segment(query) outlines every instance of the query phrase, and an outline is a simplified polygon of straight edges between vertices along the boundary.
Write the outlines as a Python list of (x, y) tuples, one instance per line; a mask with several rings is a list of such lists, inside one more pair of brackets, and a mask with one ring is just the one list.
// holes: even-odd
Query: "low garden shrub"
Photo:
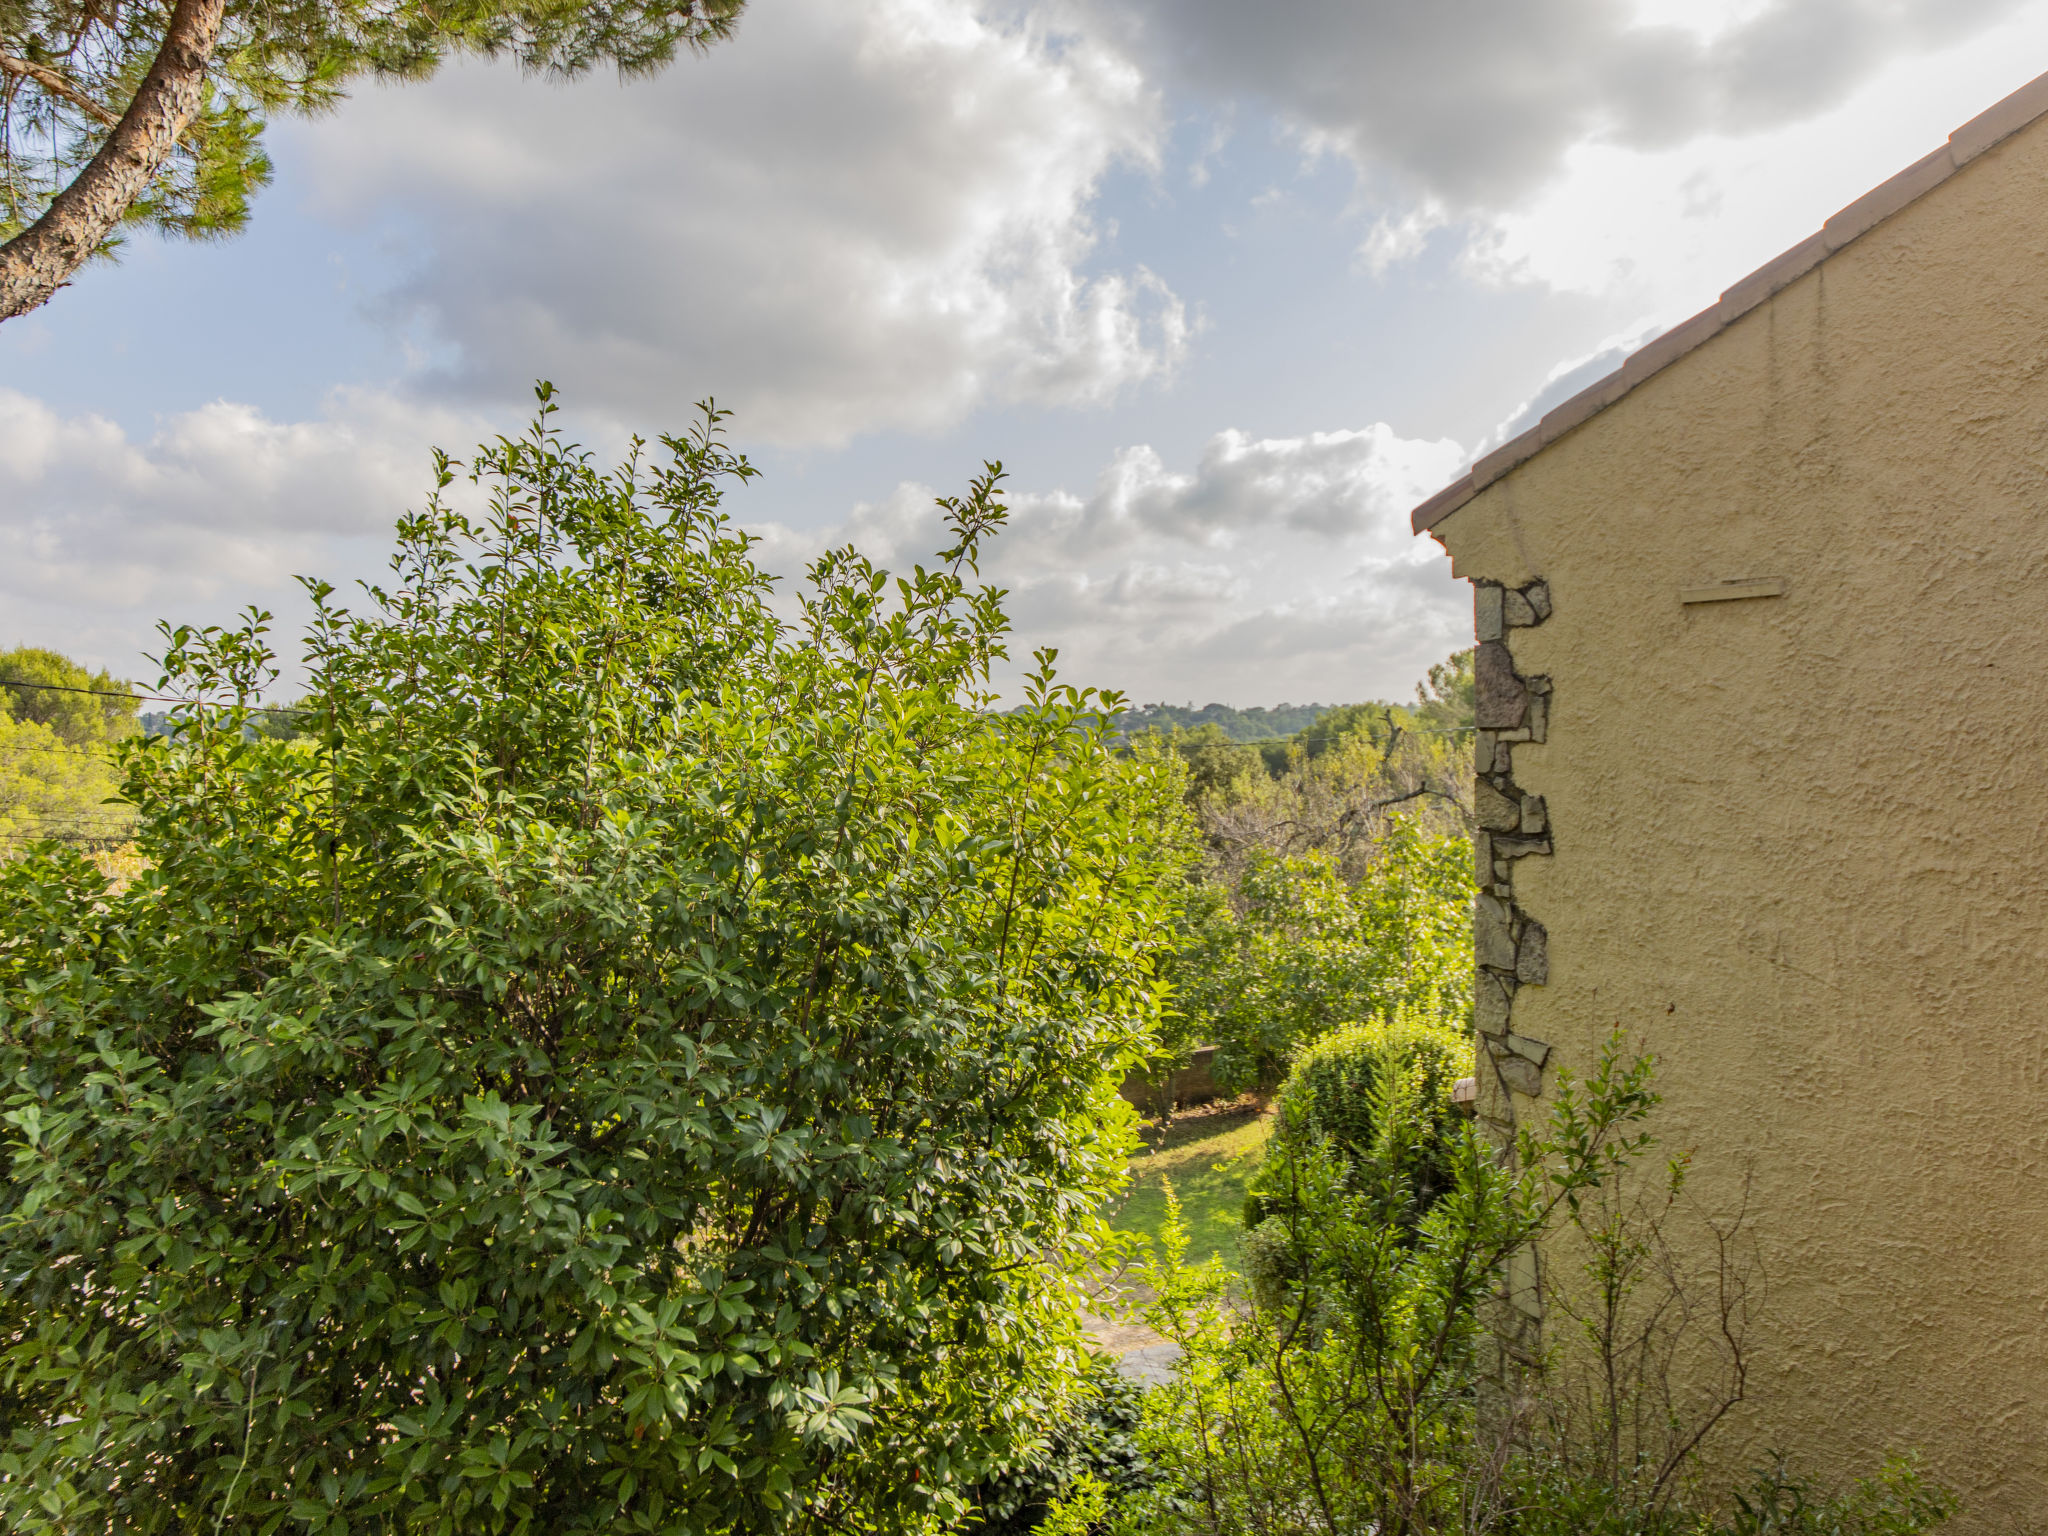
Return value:
[(1411, 1127), (1421, 1143), (1422, 1162), (1446, 1174), (1464, 1123), (1450, 1100), (1455, 1081), (1473, 1072), (1474, 1048), (1469, 1034), (1401, 1008), (1391, 1018), (1343, 1027), (1308, 1046), (1297, 1058), (1276, 1099), (1278, 1119), (1271, 1157), (1284, 1158), (1292, 1147), (1324, 1143), (1346, 1155), (1367, 1155), (1375, 1144), (1379, 1125), (1388, 1121)]
[(1453, 1083), (1473, 1070), (1471, 1042), (1431, 1019), (1418, 1019), (1403, 1009), (1393, 1019), (1343, 1027), (1304, 1049), (1277, 1095), (1276, 1129), (1243, 1205), (1242, 1270), (1254, 1286), (1268, 1290), (1304, 1273), (1309, 1260), (1301, 1241), (1316, 1241), (1316, 1234), (1297, 1221), (1304, 1158), (1328, 1158), (1344, 1177), (1370, 1169), (1386, 1135), (1412, 1136), (1417, 1144), (1401, 1160), (1408, 1182), (1409, 1209), (1402, 1219), (1410, 1229), (1452, 1183), (1465, 1124), (1450, 1101)]
[[(1512, 1358), (1499, 1343), (1509, 1277), (1535, 1240), (1567, 1230), (1591, 1267), (1587, 1279), (1634, 1294), (1643, 1272), (1626, 1266), (1658, 1250), (1664, 1199), (1680, 1188), (1683, 1159), (1658, 1171), (1645, 1202), (1621, 1194), (1652, 1150), (1650, 1064), (1612, 1040), (1587, 1082), (1554, 1073), (1545, 1122), (1521, 1132), (1510, 1156), (1406, 1087), (1392, 1041), (1384, 1033), (1366, 1057), (1364, 1120), (1335, 1105), (1345, 1138), (1307, 1134), (1315, 1093), (1304, 1088), (1282, 1160), (1289, 1184), (1252, 1237), (1274, 1243), (1286, 1266), (1273, 1280), (1236, 1293), (1219, 1263), (1188, 1263), (1186, 1227), (1171, 1210), (1160, 1255), (1143, 1272), (1146, 1320), (1182, 1351), (1169, 1380), (1149, 1393), (1139, 1442), (1163, 1480), (1122, 1497), (1081, 1481), (1051, 1510), (1060, 1527), (1107, 1536), (1233, 1536), (1246, 1531), (1332, 1536), (1912, 1536), (1938, 1529), (1955, 1502), (1902, 1461), (1843, 1493), (1777, 1471), (1733, 1491), (1704, 1482), (1698, 1451), (1730, 1399), (1695, 1400), (1654, 1376), (1667, 1356), (1631, 1320), (1681, 1310), (1620, 1298), (1626, 1337), (1596, 1330), (1554, 1346), (1608, 1351), (1590, 1364), (1612, 1389), (1586, 1402), (1552, 1399), (1571, 1385), (1549, 1359)], [(1343, 1049), (1304, 1080), (1341, 1092)], [(1409, 1074), (1419, 1080), (1456, 1063), (1422, 1047)], [(1440, 1172), (1449, 1177), (1426, 1202), (1417, 1197)], [(1723, 1312), (1706, 1321), (1739, 1329), (1740, 1315)], [(1671, 1424), (1634, 1411), (1658, 1403)]]

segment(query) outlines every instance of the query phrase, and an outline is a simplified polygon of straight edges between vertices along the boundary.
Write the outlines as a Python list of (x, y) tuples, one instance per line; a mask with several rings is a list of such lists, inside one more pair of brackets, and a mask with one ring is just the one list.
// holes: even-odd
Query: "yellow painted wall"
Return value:
[[(1777, 1446), (1827, 1476), (1871, 1468), (1884, 1450), (1912, 1447), (1969, 1501), (1962, 1532), (2048, 1531), (2048, 127), (2037, 122), (1487, 489), (1437, 527), (1462, 577), (1550, 585), (1552, 618), (1508, 635), (1518, 672), (1552, 679), (1547, 740), (1513, 747), (1516, 782), (1546, 799), (1556, 852), (1515, 864), (1514, 900), (1548, 929), (1549, 981), (1516, 997), (1513, 1028), (1557, 1048), (1550, 1064), (1581, 1072), (1617, 1023), (1658, 1053), (1664, 1144), (1697, 1148), (1696, 1198), (1705, 1211), (1731, 1208), (1745, 1171), (1768, 1295), (1751, 1335), (1756, 1374), (1722, 1454), (1746, 1462)], [(1680, 590), (1737, 577), (1783, 577), (1782, 597), (1684, 607)]]

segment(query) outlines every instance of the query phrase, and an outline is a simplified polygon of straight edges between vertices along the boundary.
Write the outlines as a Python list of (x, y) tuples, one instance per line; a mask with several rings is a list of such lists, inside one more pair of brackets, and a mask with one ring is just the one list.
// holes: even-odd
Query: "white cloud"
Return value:
[[(1407, 440), (1378, 424), (1361, 430), (1256, 440), (1234, 430), (1215, 434), (1192, 469), (1176, 470), (1145, 445), (1119, 451), (1086, 497), (1058, 490), (1013, 496), (1012, 519), (983, 560), (983, 577), (1009, 589), (1016, 659), (1045, 644), (1060, 648), (1062, 673), (1071, 680), (1121, 689), (1138, 697), (1250, 703), (1402, 695), (1426, 666), (1469, 640), (1469, 595), (1432, 544), (1411, 539), (1407, 509), (1451, 477), (1465, 459), (1457, 442)], [(850, 541), (886, 565), (927, 557), (946, 543), (932, 488), (905, 483), (880, 503), (862, 504), (839, 526), (805, 534), (777, 524), (758, 528), (770, 568), (793, 573), (826, 546)]]
[(335, 391), (318, 421), (276, 423), (251, 406), (220, 401), (165, 418), (147, 440), (135, 441), (114, 423), (96, 415), (63, 416), (29, 396), (0, 388), (0, 470), (12, 492), (0, 514), (0, 605), (10, 620), (4, 645), (37, 638), (100, 665), (133, 672), (158, 620), (219, 622), (251, 602), (282, 612), (298, 612), (295, 574), (350, 575), (376, 567), (396, 516), (420, 502), (431, 481), (428, 448), (435, 438), (460, 444), (476, 438), (477, 423), (366, 391)]
[(1817, 229), (1831, 213), (1941, 144), (1952, 130), (2034, 76), (2048, 53), (2048, 6), (2039, 5), (1939, 56), (1902, 61), (1877, 73), (1850, 101), (1810, 119), (1747, 136), (1703, 135), (1675, 147), (1650, 150), (1587, 142), (1568, 151), (1564, 174), (1521, 207), (1477, 223), (1463, 260), (1467, 274), (1492, 285), (1535, 285), (1561, 293), (1600, 296), (1614, 312), (1667, 326), (1712, 302), (1725, 287)]
[(1387, 519), (1407, 489), (1428, 481), (1442, 458), (1442, 445), (1402, 440), (1384, 423), (1361, 430), (1317, 433), (1295, 438), (1254, 440), (1234, 429), (1213, 436), (1193, 473), (1169, 472), (1149, 446), (1123, 451), (1106, 474), (1098, 499), (1119, 519), (1136, 521), (1150, 530), (1208, 543), (1228, 542), (1249, 529), (1270, 532), (1279, 529), (1335, 535), (1362, 533)]
[[(1465, 456), (1457, 442), (1408, 440), (1382, 425), (1269, 440), (1230, 430), (1213, 436), (1192, 467), (1176, 468), (1142, 445), (1116, 453), (1087, 493), (1027, 488), (1011, 494), (1012, 522), (990, 545), (982, 575), (1009, 590), (1016, 659), (1056, 645), (1067, 678), (1151, 697), (1248, 703), (1396, 695), (1469, 633), (1469, 598), (1434, 545), (1408, 536), (1406, 509), (1455, 473)], [(337, 583), (382, 572), (395, 516), (420, 504), (430, 483), (429, 442), (460, 448), (489, 433), (485, 423), (448, 412), (426, 413), (388, 394), (338, 391), (318, 420), (280, 423), (247, 406), (220, 402), (168, 418), (144, 441), (99, 416), (62, 416), (28, 396), (0, 390), (0, 471), (18, 491), (0, 510), (0, 605), (17, 627), (0, 644), (60, 636), (65, 651), (132, 675), (158, 621), (221, 622), (250, 602), (275, 610), (280, 648), (290, 661), (304, 608), (292, 577), (305, 572)], [(762, 564), (792, 579), (826, 546), (852, 541), (880, 564), (901, 570), (949, 543), (932, 489), (907, 483), (825, 530), (760, 526)]]
[(1181, 300), (1143, 266), (1095, 270), (1101, 236), (1089, 213), (1101, 181), (1116, 166), (1156, 169), (1163, 128), (1158, 97), (1130, 62), (1088, 38), (1028, 19), (998, 24), (969, 0), (779, 0), (750, 9), (734, 40), (647, 81), (546, 86), (503, 68), (457, 67), (428, 86), (365, 92), (333, 118), (302, 129), (324, 206), (341, 218), (396, 217), (420, 233), (416, 265), (385, 300), (393, 316), (427, 323), (453, 358), (441, 383), (473, 396), (504, 398), (546, 373), (584, 405), (634, 419), (669, 416), (707, 392), (739, 408), (751, 438), (790, 444), (839, 444), (862, 430), (941, 427), (986, 403), (1092, 404), (1171, 371), (1186, 352), (1191, 324)]
[(2017, 9), (2024, 0), (1517, 0), (1296, 0), (1282, 11), (1232, 0), (1068, 0), (1157, 76), (1202, 96), (1254, 104), (1281, 117), (1311, 149), (1346, 155), (1368, 179), (1393, 178), (1417, 204), (1435, 199), (1465, 211), (1511, 206), (1557, 175), (1574, 147), (1590, 143), (1656, 150), (1704, 133), (1740, 135), (1793, 122), (1841, 102), (1888, 60), (1919, 56), (1969, 35)]

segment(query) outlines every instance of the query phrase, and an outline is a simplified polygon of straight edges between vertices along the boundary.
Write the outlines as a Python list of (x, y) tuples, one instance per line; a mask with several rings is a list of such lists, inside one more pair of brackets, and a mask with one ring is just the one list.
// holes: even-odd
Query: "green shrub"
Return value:
[(1137, 1440), (1143, 1412), (1144, 1387), (1120, 1374), (1113, 1360), (1091, 1353), (1079, 1387), (1038, 1450), (1023, 1466), (984, 1483), (972, 1496), (978, 1512), (965, 1529), (973, 1536), (1023, 1536), (1048, 1525), (1048, 1511), (1067, 1501), (1094, 1503), (1152, 1492), (1161, 1479)]
[(1393, 1019), (1346, 1026), (1308, 1047), (1297, 1059), (1278, 1095), (1281, 1139), (1304, 1137), (1327, 1141), (1339, 1148), (1365, 1149), (1374, 1142), (1376, 1107), (1384, 1098), (1384, 1075), (1396, 1071), (1406, 1080), (1406, 1091), (1423, 1110), (1429, 1139), (1443, 1144), (1460, 1121), (1451, 1103), (1454, 1081), (1473, 1072), (1474, 1048), (1470, 1038), (1431, 1019), (1418, 1019), (1399, 1011)]
[(1735, 1511), (1724, 1527), (1726, 1536), (1916, 1536), (1939, 1528), (1955, 1515), (1960, 1505), (1953, 1493), (1925, 1479), (1912, 1458), (1889, 1457), (1877, 1475), (1859, 1481), (1846, 1494), (1821, 1490), (1789, 1473), (1782, 1462), (1734, 1496)]
[(1454, 1083), (1473, 1071), (1474, 1050), (1470, 1040), (1432, 1020), (1414, 1018), (1403, 1011), (1392, 1020), (1345, 1026), (1305, 1049), (1277, 1095), (1278, 1124), (1264, 1164), (1246, 1201), (1245, 1226), (1256, 1229), (1285, 1198), (1288, 1159), (1308, 1145), (1325, 1145), (1343, 1161), (1353, 1162), (1370, 1150), (1385, 1126), (1389, 1101), (1398, 1101), (1404, 1133), (1421, 1138), (1421, 1155), (1404, 1164), (1413, 1170), (1418, 1205), (1425, 1207), (1448, 1183), (1453, 1149), (1463, 1124), (1450, 1099)]
[(898, 582), (846, 549), (827, 553), (787, 608), (717, 505), (723, 480), (752, 472), (706, 427), (605, 472), (542, 423), (479, 453), (477, 520), (435, 498), (403, 523), (390, 577), (351, 612), (318, 582), (300, 740), (248, 733), (245, 707), (275, 675), (260, 615), (241, 630), (171, 633), (164, 691), (213, 704), (180, 712), (178, 736), (124, 747), (148, 870), (123, 891), (54, 849), (0, 870), (0, 1352), (0, 1523), (11, 1532), (689, 1533), (920, 1529), (964, 1514), (966, 1490), (1034, 1444), (1069, 1392), (1082, 1352), (1071, 1282), (1127, 1161), (1129, 1115), (1113, 1088), (1156, 1017), (1168, 871), (1157, 837), (1175, 805), (1089, 728), (1104, 709), (1034, 670), (1022, 708), (998, 710), (988, 678), (1005, 630), (997, 594), (965, 579), (1003, 516), (993, 469), (948, 509), (955, 546)]
[(1279, 1305), (1280, 1291), (1300, 1283), (1312, 1264), (1307, 1248), (1318, 1240), (1312, 1226), (1298, 1219), (1304, 1158), (1328, 1159), (1346, 1183), (1367, 1167), (1400, 1168), (1408, 1214), (1403, 1220), (1411, 1227), (1452, 1183), (1465, 1124), (1450, 1102), (1453, 1083), (1472, 1070), (1473, 1049), (1470, 1042), (1433, 1023), (1401, 1015), (1392, 1021), (1347, 1026), (1313, 1044), (1300, 1057), (1277, 1095), (1278, 1125), (1244, 1201), (1240, 1269), (1267, 1305)]

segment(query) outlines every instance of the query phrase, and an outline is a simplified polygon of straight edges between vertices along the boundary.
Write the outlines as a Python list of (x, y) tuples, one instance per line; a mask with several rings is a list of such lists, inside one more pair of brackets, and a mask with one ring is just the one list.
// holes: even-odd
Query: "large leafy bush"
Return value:
[(1363, 1152), (1373, 1147), (1386, 1096), (1396, 1087), (1388, 1079), (1400, 1077), (1401, 1102), (1431, 1154), (1447, 1159), (1459, 1120), (1450, 1100), (1455, 1080), (1473, 1071), (1474, 1047), (1470, 1037), (1399, 1011), (1393, 1019), (1348, 1026), (1318, 1041), (1300, 1054), (1278, 1096), (1281, 1146), (1303, 1139), (1332, 1142), (1341, 1149)]
[(1003, 520), (993, 472), (948, 508), (956, 541), (937, 566), (893, 582), (849, 549), (825, 555), (789, 621), (718, 502), (722, 480), (751, 472), (705, 428), (605, 473), (557, 439), (544, 415), (529, 435), (479, 452), (473, 515), (449, 506), (452, 464), (427, 510), (403, 520), (390, 580), (353, 613), (320, 583), (297, 741), (243, 729), (271, 662), (262, 627), (170, 634), (163, 690), (213, 701), (179, 713), (176, 737), (124, 749), (150, 872), (120, 891), (55, 849), (8, 869), (0, 895), (0, 1051), (10, 1171), (0, 1191), (0, 1515), (11, 1529), (539, 1532), (914, 1529), (960, 1506), (960, 1491), (1025, 1460), (1077, 1371), (1078, 1339), (1061, 1273), (1121, 1173), (1126, 1136), (1111, 1084), (1151, 1028), (1169, 813), (1153, 773), (1106, 750), (1088, 723), (1113, 709), (1035, 675), (1023, 708), (996, 710), (987, 681), (1004, 629), (997, 593), (971, 585), (978, 545)]

